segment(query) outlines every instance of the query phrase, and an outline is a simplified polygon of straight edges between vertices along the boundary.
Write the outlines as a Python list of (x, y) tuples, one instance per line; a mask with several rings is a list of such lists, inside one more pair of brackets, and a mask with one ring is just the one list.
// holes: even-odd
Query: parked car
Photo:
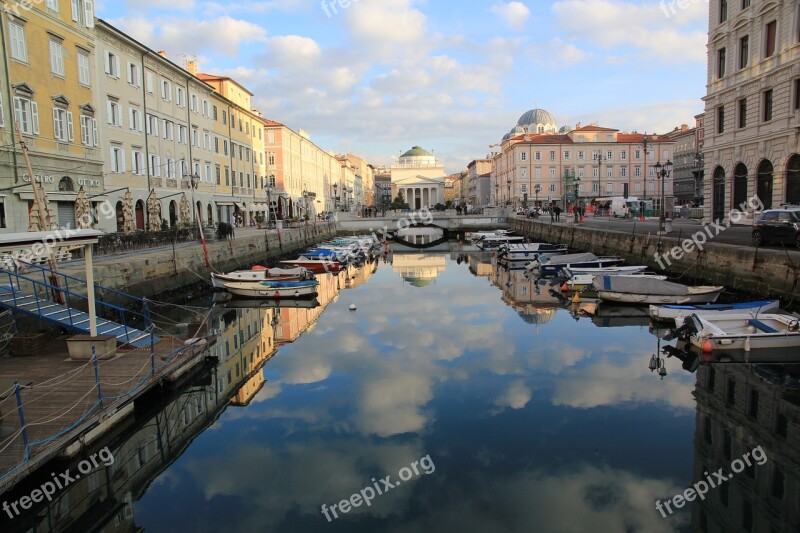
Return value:
[(764, 210), (754, 222), (752, 233), (752, 241), (755, 246), (761, 246), (765, 244), (772, 243), (793, 244), (800, 248), (800, 206), (783, 207), (781, 208)]

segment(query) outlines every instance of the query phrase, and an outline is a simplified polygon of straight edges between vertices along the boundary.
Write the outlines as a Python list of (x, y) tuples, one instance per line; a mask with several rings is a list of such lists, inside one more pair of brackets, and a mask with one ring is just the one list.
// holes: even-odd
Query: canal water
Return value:
[[(732, 364), (689, 372), (674, 358), (663, 359), (667, 375), (661, 377), (647, 366), (661, 342), (645, 317), (634, 311), (617, 310), (595, 318), (585, 317), (522, 272), (499, 269), (488, 254), (458, 252), (392, 253), (373, 263), (322, 278), (317, 307), (193, 307), (181, 320), (215, 339), (208, 351), (218, 361), (146, 410), (126, 432), (108, 444), (116, 460), (109, 468), (93, 472), (32, 516), (10, 525), (37, 530), (97, 530), (285, 532), (582, 532), (741, 531), (798, 530), (798, 401), (770, 375), (760, 376), (750, 365)], [(759, 446), (766, 459), (688, 503), (673, 500), (694, 485)]]

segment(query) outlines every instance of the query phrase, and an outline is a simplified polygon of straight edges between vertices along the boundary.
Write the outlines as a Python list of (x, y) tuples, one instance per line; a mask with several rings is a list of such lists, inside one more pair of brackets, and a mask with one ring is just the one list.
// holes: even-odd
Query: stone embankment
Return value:
[(513, 222), (513, 229), (520, 234), (528, 236), (535, 241), (566, 244), (573, 249), (591, 252), (597, 255), (617, 255), (622, 257), (630, 264), (647, 265), (656, 270), (664, 271), (673, 277), (703, 280), (745, 293), (754, 297), (776, 297), (793, 303), (799, 300), (798, 278), (800, 274), (800, 254), (795, 250), (768, 249), (717, 243), (710, 240), (702, 245), (702, 249), (686, 246), (691, 252), (672, 255), (670, 251), (691, 240), (691, 236), (685, 235), (688, 239), (676, 235), (660, 236), (653, 234), (638, 235), (569, 225), (552, 224), (530, 220), (518, 219)]
[[(107, 256), (94, 257), (95, 284), (141, 297), (149, 297), (203, 281), (208, 281), (210, 272), (225, 272), (290, 254), (335, 235), (336, 229), (333, 224), (319, 224), (296, 228), (282, 229), (279, 234), (276, 230), (237, 229), (235, 238), (230, 240), (210, 240), (206, 242), (211, 268), (206, 267), (201, 241), (179, 244), (174, 247), (162, 247)], [(83, 279), (85, 278), (83, 261), (60, 265), (59, 271)]]

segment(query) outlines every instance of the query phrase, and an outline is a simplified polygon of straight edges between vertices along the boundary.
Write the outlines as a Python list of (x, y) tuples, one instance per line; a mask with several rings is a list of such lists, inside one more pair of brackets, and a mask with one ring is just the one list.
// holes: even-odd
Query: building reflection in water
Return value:
[(501, 289), (503, 294), (502, 299), (508, 306), (513, 307), (524, 321), (534, 324), (542, 324), (550, 322), (556, 315), (557, 311), (561, 306), (560, 298), (549, 291), (549, 286), (539, 284), (535, 277), (526, 275), (527, 271), (523, 269), (508, 269), (496, 266), (493, 270), (493, 283)]
[(441, 272), (445, 271), (446, 265), (446, 256), (438, 254), (394, 253), (393, 266), (394, 271), (400, 275), (404, 281), (416, 287), (423, 287), (435, 281)]
[(409, 244), (423, 246), (432, 244), (444, 240), (444, 231), (438, 228), (422, 227), (409, 227), (407, 228), (400, 229), (394, 234), (399, 238)]
[[(247, 302), (237, 302), (237, 307), (215, 307), (198, 319), (199, 333), (208, 340), (207, 364), (171, 387), (154, 391), (136, 401), (133, 413), (100, 443), (94, 443), (87, 449), (78, 452), (73, 463), (61, 460), (46, 465), (39, 472), (76, 472), (79, 461), (107, 445), (115, 459), (111, 466), (98, 468), (77, 480), (55, 495), (52, 502), (43, 501), (10, 522), (7, 516), (0, 516), (0, 531), (140, 531), (135, 522), (133, 503), (141, 498), (153, 480), (184, 452), (195, 436), (211, 426), (227, 407), (247, 406), (265, 385), (263, 366), (283, 343), (292, 342), (311, 327), (327, 305), (335, 301), (346, 280), (352, 288), (365, 283), (374, 271), (376, 264), (368, 263), (359, 267), (352, 266), (338, 275), (320, 275), (319, 304), (312, 308), (265, 307), (263, 301), (252, 301), (253, 308), (241, 307)], [(8, 500), (17, 500), (50, 479), (42, 474), (33, 476), (3, 496)]]
[(692, 531), (714, 532), (742, 531), (763, 532), (777, 532), (800, 531), (800, 391), (785, 389), (783, 381), (783, 368), (779, 365), (702, 364), (697, 372), (695, 394), (697, 405), (693, 483), (706, 478), (705, 472), (712, 473), (721, 468), (730, 476), (732, 462), (760, 445), (768, 459), (765, 464), (746, 468), (718, 487), (710, 489), (704, 500), (695, 500), (692, 509)]

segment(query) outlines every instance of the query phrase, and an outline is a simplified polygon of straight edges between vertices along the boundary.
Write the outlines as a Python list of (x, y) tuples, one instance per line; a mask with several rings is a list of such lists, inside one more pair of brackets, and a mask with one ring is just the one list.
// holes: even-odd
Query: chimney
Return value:
[(188, 62), (187, 60), (187, 65), (186, 70), (191, 74), (195, 76), (196, 76), (198, 72), (198, 68), (197, 61), (195, 60), (189, 60)]
[(167, 52), (163, 50), (159, 50), (161, 51), (158, 51), (158, 55), (159, 55), (164, 58), (167, 58)]
[(688, 125), (686, 124), (682, 124), (681, 126), (681, 130), (684, 131), (688, 130)]

